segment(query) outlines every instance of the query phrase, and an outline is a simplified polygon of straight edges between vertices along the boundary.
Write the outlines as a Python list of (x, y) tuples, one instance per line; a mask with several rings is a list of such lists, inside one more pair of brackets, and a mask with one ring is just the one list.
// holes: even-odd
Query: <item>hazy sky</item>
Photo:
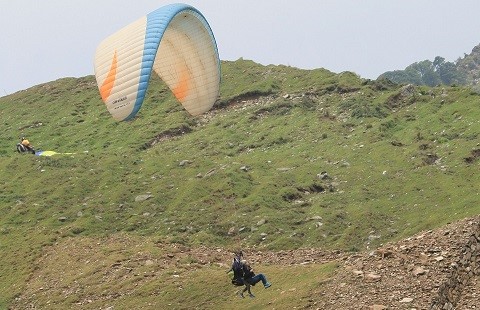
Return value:
[[(414, 62), (441, 56), (448, 61), (455, 61), (480, 43), (480, 0), (235, 0), (191, 0), (183, 2), (198, 8), (209, 22), (216, 38), (221, 60), (251, 59), (262, 64), (281, 64), (310, 69), (322, 67), (334, 72), (352, 71), (366, 78), (374, 79), (383, 72), (403, 68)], [(93, 74), (93, 59), (96, 47), (103, 39), (133, 21), (162, 6), (177, 1), (146, 0), (0, 0), (0, 96), (64, 77), (80, 77)]]

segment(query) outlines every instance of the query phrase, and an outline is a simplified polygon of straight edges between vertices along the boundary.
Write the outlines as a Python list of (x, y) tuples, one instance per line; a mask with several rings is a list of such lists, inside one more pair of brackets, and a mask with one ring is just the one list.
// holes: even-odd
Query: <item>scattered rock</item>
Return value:
[(262, 219), (257, 222), (257, 226), (261, 226), (265, 224), (266, 223), (266, 219), (264, 218)]
[(426, 271), (423, 267), (415, 267), (413, 271), (413, 274), (416, 276), (423, 275), (427, 272)]
[[(316, 300), (316, 309), (332, 309), (332, 304), (338, 309), (356, 309), (373, 308), (372, 304), (387, 307), (387, 309), (477, 309), (480, 284), (479, 270), (478, 265), (478, 260), (480, 248), (480, 216), (456, 222), (437, 230), (422, 232), (415, 236), (393, 243), (388, 243), (379, 247), (372, 252), (353, 254), (343, 260), (335, 275), (314, 292), (322, 295), (321, 299)], [(405, 306), (399, 306), (400, 301)], [(340, 286), (339, 283), (348, 283)], [(471, 234), (475, 231), (477, 235)]]
[(375, 282), (380, 281), (381, 277), (382, 276), (377, 274), (371, 273), (367, 273), (365, 277), (365, 281), (370, 282)]
[(179, 166), (183, 167), (184, 166), (192, 162), (189, 160), (182, 160), (181, 162), (180, 160)]
[(324, 171), (318, 174), (317, 175), (318, 178), (322, 180), (324, 180), (331, 179), (331, 178), (326, 171)]
[(359, 276), (363, 276), (364, 272), (360, 270), (353, 270), (352, 273), (353, 271), (354, 275)]
[(400, 91), (401, 95), (404, 97), (413, 96), (416, 90), (415, 86), (411, 84), (409, 84), (404, 86), (403, 86)]
[(415, 299), (411, 298), (402, 298), (404, 299), (400, 300), (400, 303), (410, 303)]
[(214, 169), (209, 170), (207, 173), (205, 173), (204, 177), (207, 177), (212, 175), (215, 174), (216, 170)]
[(428, 262), (429, 260), (429, 256), (424, 253), (420, 253), (419, 258), (420, 262), (424, 264)]
[(145, 194), (143, 195), (139, 195), (135, 197), (135, 202), (141, 202), (149, 199), (153, 197), (153, 196), (149, 194)]

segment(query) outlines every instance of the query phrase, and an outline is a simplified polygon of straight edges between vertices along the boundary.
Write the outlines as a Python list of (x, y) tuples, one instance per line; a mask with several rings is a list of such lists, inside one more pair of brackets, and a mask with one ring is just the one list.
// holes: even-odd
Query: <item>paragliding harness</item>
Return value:
[(248, 279), (250, 279), (255, 275), (248, 265), (244, 264), (240, 261), (240, 259), (235, 258), (232, 267), (234, 275), (232, 280), (232, 284), (236, 286), (242, 286), (247, 284), (254, 285), (252, 286), (256, 285), (254, 283), (250, 283), (249, 284)]
[(16, 148), (17, 152), (20, 153), (30, 153), (35, 154), (35, 148), (34, 150), (33, 146), (28, 147), (24, 145), (21, 143), (17, 143)]
[(240, 260), (240, 259), (235, 258), (232, 267), (233, 271), (234, 275), (233, 274), (232, 284), (234, 284), (236, 286), (243, 286), (244, 284), (244, 276), (243, 265)]

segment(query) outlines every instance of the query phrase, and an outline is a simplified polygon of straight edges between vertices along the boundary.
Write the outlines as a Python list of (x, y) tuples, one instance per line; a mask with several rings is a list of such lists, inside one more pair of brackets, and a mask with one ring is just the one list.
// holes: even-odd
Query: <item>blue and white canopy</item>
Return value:
[(194, 7), (184, 4), (171, 4), (156, 10), (129, 25), (102, 41), (96, 51), (94, 63), (96, 79), (102, 99), (105, 103), (108, 110), (117, 121), (132, 119), (140, 109), (144, 100), (152, 70), (156, 72), (168, 86), (178, 100), (191, 115), (198, 115), (207, 111), (213, 106), (219, 94), (220, 78), (220, 61), (216, 43), (211, 28), (202, 14)]

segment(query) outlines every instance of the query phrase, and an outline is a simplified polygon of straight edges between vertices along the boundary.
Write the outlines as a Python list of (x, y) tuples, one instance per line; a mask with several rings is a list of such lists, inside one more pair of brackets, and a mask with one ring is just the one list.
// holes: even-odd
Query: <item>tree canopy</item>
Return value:
[(416, 62), (408, 66), (403, 70), (388, 71), (380, 76), (382, 78), (386, 78), (396, 83), (410, 83), (420, 85), (434, 86), (443, 84), (445, 85), (462, 84), (466, 84), (465, 74), (459, 71), (455, 63), (445, 61), (444, 57), (436, 56), (433, 62), (429, 60), (425, 60), (418, 62)]

